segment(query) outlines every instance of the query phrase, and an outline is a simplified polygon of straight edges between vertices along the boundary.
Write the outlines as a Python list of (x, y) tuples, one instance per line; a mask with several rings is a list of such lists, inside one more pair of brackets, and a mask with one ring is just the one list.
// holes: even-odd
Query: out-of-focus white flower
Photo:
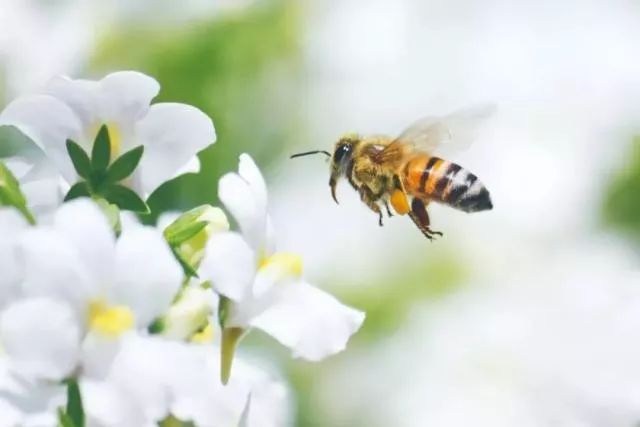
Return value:
[(51, 426), (56, 425), (56, 409), (64, 404), (65, 394), (64, 386), (49, 383), (42, 381), (30, 381), (15, 375), (10, 369), (7, 358), (3, 356), (0, 359), (0, 425), (9, 427), (38, 426)]
[(0, 251), (0, 291), (0, 307), (4, 306), (8, 301), (18, 293), (19, 283), (24, 273), (18, 262), (15, 251), (16, 246), (22, 232), (26, 229), (27, 223), (17, 210), (10, 208), (0, 209)]
[(79, 144), (89, 154), (100, 126), (107, 125), (111, 142), (111, 161), (127, 151), (142, 145), (145, 150), (139, 165), (125, 183), (130, 187), (145, 196), (154, 191), (159, 185), (181, 173), (199, 170), (199, 163), (196, 153), (216, 141), (215, 131), (211, 119), (195, 107), (177, 103), (160, 103), (149, 105), (160, 89), (158, 82), (149, 76), (133, 71), (122, 71), (107, 75), (101, 81), (73, 80), (62, 76), (52, 79), (42, 94), (28, 95), (20, 97), (11, 102), (0, 115), (0, 125), (13, 125), (30, 138), (42, 149), (70, 185), (79, 180), (66, 149), (66, 142), (69, 138)]
[(117, 408), (112, 411), (105, 407), (105, 401), (90, 399), (86, 401), (86, 411), (102, 421), (109, 416), (111, 420), (107, 425), (118, 426), (117, 413), (134, 413), (132, 408), (127, 408), (128, 403), (135, 402), (139, 405), (137, 419), (160, 420), (170, 413), (182, 420), (190, 420), (200, 427), (213, 427), (238, 424), (250, 394), (253, 402), (248, 415), (251, 421), (249, 426), (265, 427), (285, 425), (289, 412), (288, 394), (285, 386), (260, 370), (239, 360), (236, 365), (236, 376), (224, 387), (217, 378), (219, 359), (215, 347), (210, 345), (198, 345), (166, 340), (159, 337), (144, 337), (131, 334), (123, 339), (118, 354), (114, 359), (109, 372), (102, 382), (88, 380), (80, 384), (84, 393), (104, 395), (107, 403)]
[[(332, 296), (302, 280), (302, 261), (300, 257), (291, 253), (274, 252), (273, 232), (267, 212), (267, 195), (265, 182), (257, 166), (246, 153), (240, 156), (239, 172), (225, 175), (219, 182), (219, 196), (239, 224), (243, 233), (223, 232), (213, 235), (207, 244), (206, 253), (199, 270), (200, 277), (210, 281), (215, 291), (225, 298), (220, 309), (222, 314), (224, 330), (231, 342), (237, 342), (247, 329), (255, 327), (263, 330), (291, 349), (295, 356), (311, 360), (319, 360), (327, 356), (343, 350), (350, 336), (358, 330), (364, 318), (363, 313), (342, 304)], [(228, 374), (223, 366), (223, 382)], [(223, 352), (226, 342), (223, 336)]]

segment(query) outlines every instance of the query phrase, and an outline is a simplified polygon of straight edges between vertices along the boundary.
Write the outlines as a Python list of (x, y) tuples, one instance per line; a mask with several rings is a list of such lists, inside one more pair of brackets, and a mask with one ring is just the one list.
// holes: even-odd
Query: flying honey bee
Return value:
[(379, 226), (383, 225), (382, 206), (391, 218), (390, 203), (396, 214), (409, 216), (423, 234), (430, 240), (443, 233), (431, 229), (427, 207), (430, 202), (438, 202), (468, 213), (489, 210), (493, 207), (489, 192), (477, 176), (457, 164), (433, 155), (440, 148), (465, 148), (471, 142), (475, 129), (493, 111), (493, 107), (479, 107), (440, 117), (426, 117), (414, 123), (395, 138), (384, 136), (364, 136), (349, 134), (342, 136), (335, 145), (333, 154), (323, 150), (318, 150), (295, 154), (291, 158), (315, 154), (324, 154), (331, 159), (331, 172), (329, 182), (332, 197), (338, 203), (336, 196), (336, 186), (339, 178), (345, 176), (354, 189), (358, 192), (362, 202), (378, 215)]

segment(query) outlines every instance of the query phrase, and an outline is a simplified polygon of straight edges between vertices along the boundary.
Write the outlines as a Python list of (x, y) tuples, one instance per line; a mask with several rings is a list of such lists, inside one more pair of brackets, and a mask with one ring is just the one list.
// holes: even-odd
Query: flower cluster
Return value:
[(266, 185), (261, 172), (248, 154), (241, 155), (238, 172), (225, 175), (219, 182), (219, 198), (241, 228), (232, 232), (223, 209), (207, 205), (161, 219), (157, 227), (141, 225), (129, 211), (147, 213), (146, 197), (162, 184), (183, 172), (198, 170), (197, 152), (216, 141), (213, 123), (202, 111), (184, 104), (150, 103), (160, 89), (156, 80), (136, 72), (117, 72), (97, 82), (55, 78), (43, 93), (15, 99), (0, 115), (0, 125), (16, 127), (40, 149), (0, 162), (0, 423), (4, 426), (42, 425), (85, 426), (150, 426), (180, 420), (199, 426), (278, 426), (286, 422), (288, 394), (286, 386), (269, 374), (239, 359), (233, 355), (240, 340), (254, 328), (264, 331), (292, 350), (294, 356), (316, 361), (343, 350), (350, 336), (359, 329), (365, 314), (344, 305), (303, 278), (300, 256), (275, 250), (275, 234), (268, 214)]

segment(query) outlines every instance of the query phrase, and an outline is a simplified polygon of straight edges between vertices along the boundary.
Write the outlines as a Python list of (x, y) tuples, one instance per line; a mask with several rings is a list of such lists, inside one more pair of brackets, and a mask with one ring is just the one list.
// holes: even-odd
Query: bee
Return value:
[(378, 216), (378, 225), (383, 226), (383, 206), (389, 217), (393, 216), (389, 204), (398, 215), (408, 215), (422, 233), (430, 240), (444, 234), (431, 228), (427, 207), (432, 202), (440, 203), (468, 213), (490, 210), (493, 206), (489, 192), (477, 176), (459, 165), (433, 154), (439, 149), (446, 147), (461, 148), (468, 146), (478, 125), (493, 112), (493, 107), (479, 107), (439, 117), (425, 117), (412, 124), (396, 138), (385, 136), (363, 136), (356, 134), (348, 134), (341, 137), (335, 145), (333, 153), (323, 150), (317, 150), (295, 154), (291, 158), (322, 153), (331, 159), (331, 170), (329, 184), (333, 199), (337, 204), (336, 189), (338, 180), (344, 176), (358, 193), (363, 203)]

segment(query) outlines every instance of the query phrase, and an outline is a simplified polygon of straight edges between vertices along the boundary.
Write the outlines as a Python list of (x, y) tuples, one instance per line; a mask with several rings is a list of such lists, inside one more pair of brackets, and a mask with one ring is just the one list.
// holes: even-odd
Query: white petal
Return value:
[(133, 309), (137, 326), (144, 328), (169, 308), (171, 302), (180, 288), (183, 273), (181, 268), (159, 231), (151, 227), (136, 227), (122, 234), (116, 244), (116, 281), (111, 292), (113, 301), (127, 306)]
[[(234, 375), (226, 386), (222, 385), (219, 379), (219, 362), (218, 351), (214, 352), (212, 347), (201, 348), (183, 345), (182, 363), (177, 364), (177, 374), (172, 385), (175, 397), (172, 407), (171, 412), (180, 419), (191, 420), (200, 427), (238, 426), (251, 386), (249, 382), (245, 381)], [(242, 372), (243, 365), (240, 360), (236, 360), (233, 367), (238, 369), (234, 374)]]
[(212, 236), (207, 244), (205, 256), (200, 267), (200, 278), (210, 280), (214, 289), (219, 293), (233, 300), (238, 301), (248, 295), (255, 274), (256, 262), (254, 254), (252, 250), (238, 233), (228, 232), (222, 232)]
[(267, 189), (266, 184), (261, 172), (251, 157), (247, 153), (240, 154), (238, 171), (239, 175), (248, 183), (252, 191), (256, 206), (262, 216), (267, 216)]
[(134, 399), (124, 391), (112, 383), (85, 379), (80, 382), (80, 387), (86, 418), (86, 427), (138, 427), (146, 425), (147, 421), (144, 416), (143, 410)]
[(248, 397), (251, 392), (251, 400), (246, 417), (248, 427), (276, 427), (288, 425), (289, 407), (288, 391), (282, 383), (276, 381), (265, 371), (248, 364), (237, 356), (234, 362), (234, 371), (229, 383), (224, 387), (219, 380), (219, 349), (208, 347), (195, 348), (183, 345), (186, 354), (183, 362), (176, 365), (175, 394), (177, 398), (171, 412), (181, 419), (191, 419), (200, 427), (238, 426), (247, 407)]
[(10, 427), (20, 427), (23, 417), (22, 411), (21, 411), (13, 404), (6, 398), (0, 396), (0, 425)]
[(102, 334), (91, 331), (89, 331), (84, 338), (82, 342), (81, 354), (82, 372), (84, 376), (94, 379), (103, 379), (107, 376), (118, 353), (120, 351), (122, 339), (132, 332), (126, 332), (123, 336), (117, 337), (106, 336)]
[(137, 143), (145, 145), (145, 150), (139, 169), (135, 172), (140, 174), (142, 191), (147, 194), (153, 192), (159, 185), (173, 177), (176, 172), (189, 163), (195, 154), (215, 142), (216, 137), (213, 123), (210, 118), (199, 109), (185, 104), (171, 103), (159, 103), (153, 105), (146, 116), (137, 123)]
[(199, 157), (195, 155), (190, 159), (189, 159), (187, 163), (174, 173), (174, 175), (170, 178), (172, 179), (185, 174), (190, 173), (199, 173), (201, 168)]
[(85, 133), (87, 129), (96, 125), (98, 121), (98, 108), (99, 104), (98, 93), (98, 82), (90, 80), (78, 79), (72, 79), (66, 76), (56, 76), (49, 81), (45, 89), (46, 93), (58, 99), (74, 112), (78, 118), (80, 125), (79, 129), (82, 133), (78, 135), (80, 140), (75, 141), (83, 146), (90, 149), (92, 141), (88, 141), (85, 137)]
[(41, 227), (29, 229), (22, 234), (17, 249), (18, 260), (24, 264), (24, 278), (21, 284), (21, 291), (28, 296), (45, 296), (64, 300), (73, 306), (80, 315), (86, 310), (88, 301), (98, 293), (100, 283), (97, 283), (92, 279), (93, 275), (87, 270), (82, 258), (75, 247), (67, 240), (64, 235), (48, 228)]
[(183, 361), (177, 352), (180, 347), (175, 343), (154, 337), (145, 337), (132, 334), (122, 340), (121, 348), (114, 361), (107, 381), (116, 384), (136, 401), (145, 414), (145, 418), (156, 421), (163, 419), (169, 414), (171, 394), (170, 386), (174, 371)]
[[(64, 385), (53, 384), (47, 381), (35, 381), (10, 373), (3, 366), (3, 371), (11, 377), (12, 381), (11, 385), (3, 384), (0, 388), (0, 426), (30, 427), (52, 426), (57, 425), (57, 409), (65, 404), (66, 396)], [(14, 424), (10, 423), (15, 419), (19, 420)], [(2, 360), (7, 360), (5, 355)]]
[(142, 73), (134, 71), (120, 71), (108, 75), (99, 82), (100, 89), (101, 115), (103, 119), (107, 121), (128, 122), (132, 123), (143, 118), (148, 111), (151, 101), (158, 93), (160, 89), (159, 83), (151, 77)]
[(271, 335), (284, 345), (292, 349), (294, 356), (309, 360), (316, 361), (343, 350), (348, 340), (360, 327), (364, 319), (364, 313), (342, 304), (335, 298), (329, 294), (313, 286), (302, 282), (282, 286), (279, 296), (272, 306), (251, 321), (251, 325), (261, 329)]
[(235, 173), (228, 173), (219, 180), (218, 189), (218, 196), (237, 221), (243, 234), (250, 245), (261, 257), (268, 254), (263, 253), (265, 249), (263, 243), (265, 240), (267, 218), (257, 204), (254, 193), (248, 182)]
[(16, 245), (20, 235), (27, 226), (26, 222), (22, 216), (17, 210), (9, 208), (0, 209), (0, 241), (0, 283), (0, 307), (4, 306), (11, 298), (15, 297), (18, 291), (18, 285), (23, 276), (23, 266), (18, 261), (16, 254)]
[(68, 106), (52, 96), (46, 95), (32, 95), (19, 98), (10, 103), (0, 115), (0, 125), (11, 125), (16, 127), (45, 151), (47, 155), (70, 184), (75, 182), (77, 176), (66, 150), (66, 139), (73, 139), (80, 144), (81, 124), (78, 118)]
[(64, 236), (65, 241), (71, 243), (75, 248), (81, 261), (96, 282), (108, 282), (112, 276), (115, 251), (115, 237), (106, 217), (97, 205), (89, 199), (77, 199), (64, 204), (56, 213), (54, 219), (54, 228)]
[(61, 380), (70, 374), (78, 363), (80, 340), (80, 331), (78, 325), (78, 320), (70, 307), (63, 303), (51, 299), (41, 298), (33, 298), (13, 303), (3, 312), (0, 321), (0, 337), (2, 344), (14, 367), (20, 372), (29, 376), (53, 380)]

